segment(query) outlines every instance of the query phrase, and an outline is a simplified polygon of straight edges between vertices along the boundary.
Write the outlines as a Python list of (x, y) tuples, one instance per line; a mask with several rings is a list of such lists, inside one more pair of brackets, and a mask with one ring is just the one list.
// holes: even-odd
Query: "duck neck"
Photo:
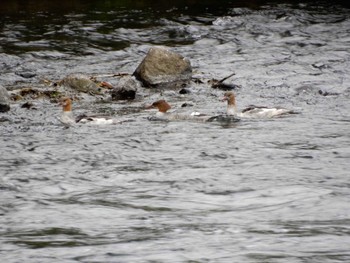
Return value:
[(72, 105), (69, 103), (67, 103), (63, 105), (63, 112), (71, 112), (72, 110)]
[(62, 117), (63, 116), (67, 118), (74, 119), (72, 111), (63, 111), (62, 113)]
[(227, 109), (227, 114), (230, 115), (236, 115), (237, 109), (236, 110), (236, 105), (234, 104), (228, 104)]

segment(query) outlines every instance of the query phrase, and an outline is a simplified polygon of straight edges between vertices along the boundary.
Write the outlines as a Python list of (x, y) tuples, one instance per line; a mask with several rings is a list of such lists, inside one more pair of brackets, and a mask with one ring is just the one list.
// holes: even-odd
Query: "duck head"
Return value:
[(63, 111), (67, 112), (68, 111), (72, 111), (72, 101), (71, 99), (67, 97), (62, 97), (64, 98), (61, 98), (59, 102), (62, 107), (63, 107)]
[(159, 100), (153, 103), (152, 104), (152, 105), (146, 107), (146, 109), (148, 109), (157, 108), (159, 112), (164, 113), (166, 113), (170, 108), (171, 110), (171, 107), (166, 101), (162, 99), (163, 100)]

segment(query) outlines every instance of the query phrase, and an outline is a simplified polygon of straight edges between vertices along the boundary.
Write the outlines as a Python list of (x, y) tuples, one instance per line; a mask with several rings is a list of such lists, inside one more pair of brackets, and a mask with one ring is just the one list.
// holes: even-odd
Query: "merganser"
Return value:
[(150, 105), (146, 107), (146, 109), (150, 109), (157, 108), (158, 110), (156, 114), (157, 117), (161, 118), (165, 117), (170, 114), (167, 111), (171, 109), (171, 107), (164, 99), (153, 102), (151, 105)]
[(81, 115), (75, 118), (74, 117), (72, 111), (72, 101), (69, 97), (65, 97), (60, 100), (60, 104), (62, 105), (63, 109), (63, 111), (59, 119), (65, 126), (69, 126), (73, 125), (77, 123), (85, 123), (101, 125), (104, 124), (116, 124), (121, 122), (114, 119), (113, 119), (108, 116), (86, 115)]
[(227, 115), (232, 115), (245, 118), (269, 118), (278, 117), (284, 115), (293, 114), (297, 113), (292, 110), (287, 109), (278, 107), (271, 108), (259, 106), (250, 106), (246, 108), (241, 112), (237, 112), (235, 96), (233, 92), (226, 92), (224, 95), (223, 101), (227, 101)]
[(208, 120), (212, 117), (207, 115), (196, 112), (192, 112), (191, 114), (182, 114), (171, 112), (168, 111), (172, 108), (171, 107), (168, 102), (163, 99), (156, 101), (149, 106), (146, 107), (146, 109), (150, 109), (154, 108), (158, 109), (157, 113), (156, 114), (156, 118), (150, 118), (150, 120), (160, 120), (164, 121), (179, 120), (188, 120), (201, 121), (203, 122)]

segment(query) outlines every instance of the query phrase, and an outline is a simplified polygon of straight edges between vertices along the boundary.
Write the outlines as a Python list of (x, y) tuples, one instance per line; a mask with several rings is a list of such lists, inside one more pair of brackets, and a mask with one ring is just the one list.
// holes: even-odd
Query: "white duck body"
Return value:
[(241, 113), (237, 114), (241, 117), (252, 118), (268, 118), (279, 117), (283, 115), (291, 114), (294, 113), (290, 110), (282, 108), (269, 108), (265, 107), (251, 106), (251, 107), (244, 109)]
[(183, 114), (174, 112), (170, 112), (171, 106), (164, 100), (158, 100), (151, 105), (147, 107), (146, 108), (146, 109), (157, 108), (158, 110), (156, 114), (156, 118), (151, 118), (151, 120), (157, 120), (172, 121), (187, 120), (204, 122), (209, 120), (213, 116), (210, 116), (196, 112), (192, 112), (191, 114)]
[(284, 115), (293, 114), (296, 113), (292, 110), (276, 107), (271, 108), (258, 106), (250, 106), (242, 111), (243, 112), (237, 112), (236, 106), (235, 95), (231, 92), (226, 92), (224, 95), (224, 100), (228, 101), (227, 102), (227, 114), (237, 116), (243, 118), (271, 118), (283, 116)]
[(78, 116), (77, 118), (74, 118), (72, 111), (72, 102), (70, 98), (63, 98), (60, 102), (63, 108), (63, 111), (59, 119), (65, 126), (70, 126), (78, 123), (87, 124), (97, 125), (114, 124), (120, 123), (120, 122), (116, 120), (106, 116), (102, 116), (92, 115), (91, 116), (85, 115)]
[(156, 101), (149, 106), (146, 107), (146, 109), (158, 109), (158, 110), (155, 115), (155, 118), (150, 118), (150, 120), (157, 120), (170, 121), (183, 120), (187, 120), (191, 118), (191, 115), (180, 114), (175, 112), (170, 112), (171, 107), (164, 99)]
[(96, 125), (102, 125), (115, 124), (119, 122), (115, 120), (110, 118), (99, 116), (82, 116), (79, 120), (79, 115), (76, 120), (77, 123), (91, 124)]
[(71, 111), (63, 111), (59, 119), (61, 123), (63, 123), (65, 125), (70, 126), (75, 124), (76, 122)]

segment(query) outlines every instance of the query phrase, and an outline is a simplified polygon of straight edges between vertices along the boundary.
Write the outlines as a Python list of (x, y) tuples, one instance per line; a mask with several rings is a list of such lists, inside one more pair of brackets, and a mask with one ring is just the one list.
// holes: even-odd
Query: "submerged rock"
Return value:
[(133, 75), (139, 80), (146, 86), (156, 86), (160, 84), (176, 82), (181, 81), (186, 81), (191, 79), (192, 73), (192, 68), (189, 60), (178, 54), (174, 52), (164, 49), (165, 48), (154, 47), (149, 50), (146, 56), (140, 64), (135, 71)]
[(31, 109), (37, 109), (33, 103), (31, 102), (26, 102), (20, 106), (22, 107), (20, 108)]
[(61, 80), (58, 84), (61, 86), (63, 86), (71, 88), (77, 91), (86, 93), (94, 95), (101, 95), (101, 88), (87, 76), (78, 74), (72, 74)]
[(10, 96), (6, 88), (0, 85), (0, 112), (6, 112), (10, 110)]
[(58, 98), (62, 96), (62, 93), (54, 89), (39, 89), (30, 87), (26, 87), (20, 89), (13, 92), (12, 91), (11, 99), (15, 101), (21, 100), (25, 98), (33, 99), (46, 98), (50, 99), (54, 99)]
[(15, 74), (24, 78), (32, 78), (36, 76), (36, 74), (31, 72), (15, 72)]
[(3, 116), (0, 116), (0, 123), (5, 122), (10, 122), (12, 121), (8, 118)]
[(136, 95), (137, 89), (139, 87), (139, 83), (133, 78), (130, 76), (126, 76), (121, 78), (119, 82), (117, 87), (113, 89), (111, 93), (112, 99), (113, 100), (134, 100)]
[(182, 88), (179, 92), (179, 94), (183, 94), (182, 95), (191, 93), (190, 90), (186, 89), (187, 88)]

